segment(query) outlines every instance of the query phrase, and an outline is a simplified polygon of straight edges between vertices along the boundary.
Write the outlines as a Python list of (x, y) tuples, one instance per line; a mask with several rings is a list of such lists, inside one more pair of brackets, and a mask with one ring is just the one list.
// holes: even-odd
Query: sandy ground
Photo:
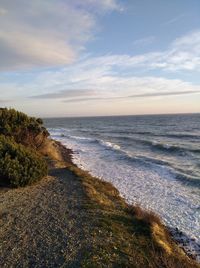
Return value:
[(89, 250), (90, 238), (90, 225), (85, 210), (80, 208), (84, 201), (84, 194), (81, 183), (71, 172), (64, 168), (58, 168), (50, 170), (50, 175), (35, 185), (19, 189), (13, 189), (5, 190), (0, 192), (0, 267), (44, 267), (80, 267), (81, 251)]

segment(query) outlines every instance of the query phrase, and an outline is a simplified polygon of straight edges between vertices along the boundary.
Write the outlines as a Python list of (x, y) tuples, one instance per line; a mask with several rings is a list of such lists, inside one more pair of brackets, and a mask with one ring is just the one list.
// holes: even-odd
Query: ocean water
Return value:
[[(112, 183), (119, 190), (121, 195), (130, 203), (136, 204), (153, 211), (161, 216), (166, 225), (173, 228), (177, 228), (196, 243), (200, 245), (200, 114), (186, 115), (165, 115), (131, 116), (80, 118), (59, 118), (45, 119), (44, 122), (50, 133), (53, 138), (60, 141), (69, 148), (73, 149), (74, 153), (74, 157), (73, 161), (80, 167), (88, 171), (92, 174)], [(191, 251), (196, 250), (193, 244), (191, 244)]]

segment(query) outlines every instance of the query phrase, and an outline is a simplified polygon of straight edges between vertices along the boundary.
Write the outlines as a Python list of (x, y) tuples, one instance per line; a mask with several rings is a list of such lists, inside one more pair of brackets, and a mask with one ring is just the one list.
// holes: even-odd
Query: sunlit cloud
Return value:
[[(39, 67), (52, 67), (60, 66), (72, 63), (78, 56), (79, 52), (83, 50), (85, 45), (93, 36), (93, 31), (95, 30), (96, 20), (94, 9), (98, 10), (98, 12), (103, 12), (106, 10), (119, 10), (120, 6), (116, 1), (112, 0), (95, 1), (97, 0), (75, 1), (66, 0), (48, 1), (1, 0), (0, 9), (0, 59), (0, 71), (27, 70)], [(92, 5), (93, 10), (90, 9)]]
[[(144, 98), (148, 97), (155, 98), (159, 97), (164, 98), (167, 96), (179, 96), (196, 94), (200, 92), (200, 86), (182, 79), (166, 78), (164, 75), (169, 68), (171, 73), (184, 68), (189, 68), (183, 55), (187, 56), (190, 63), (195, 65), (195, 70), (198, 71), (199, 59), (198, 41), (200, 37), (200, 32), (194, 32), (177, 39), (170, 45), (167, 51), (150, 53), (136, 56), (124, 55), (106, 55), (92, 58), (89, 54), (81, 58), (75, 63), (56, 70), (50, 70), (41, 72), (34, 76), (34, 80), (23, 82), (23, 84), (17, 83), (10, 83), (2, 85), (4, 92), (5, 98), (9, 99), (13, 95), (20, 96), (27, 99), (36, 100), (54, 100), (58, 102), (66, 101), (70, 102), (90, 100), (97, 101), (97, 100), (116, 99), (121, 100), (135, 98)], [(154, 76), (149, 74), (145, 74), (138, 76), (135, 74), (135, 70), (139, 71), (142, 70), (144, 65), (147, 70), (156, 69), (160, 69), (160, 76)]]
[(200, 31), (195, 31), (184, 36), (180, 37), (173, 41), (167, 50), (161, 52), (157, 51), (152, 52), (134, 56), (126, 55), (110, 55), (96, 58), (95, 60), (97, 64), (104, 64), (107, 66), (116, 66), (125, 68), (145, 68), (145, 70), (152, 70), (156, 69), (162, 71), (174, 72), (181, 71), (200, 71)]

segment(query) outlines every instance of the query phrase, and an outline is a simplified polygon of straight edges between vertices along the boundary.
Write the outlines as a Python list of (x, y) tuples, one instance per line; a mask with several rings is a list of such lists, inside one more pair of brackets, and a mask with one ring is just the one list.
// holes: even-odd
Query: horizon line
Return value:
[(96, 115), (88, 116), (90, 115), (86, 116), (64, 116), (48, 117), (40, 117), (43, 119), (53, 119), (64, 118), (62, 119), (67, 118), (93, 118), (110, 117), (121, 117), (138, 116), (160, 116), (177, 115), (200, 115), (200, 112), (190, 112), (186, 113), (182, 112), (184, 113), (163, 113), (159, 114), (158, 112), (158, 114), (154, 113), (150, 114), (151, 113), (147, 114), (135, 114), (119, 115), (98, 115), (94, 116)]

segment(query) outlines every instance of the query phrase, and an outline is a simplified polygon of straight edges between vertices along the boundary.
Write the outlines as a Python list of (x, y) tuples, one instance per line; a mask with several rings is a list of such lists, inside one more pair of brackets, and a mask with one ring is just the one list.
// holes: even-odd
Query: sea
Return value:
[(121, 195), (129, 204), (137, 204), (146, 209), (154, 212), (160, 216), (165, 224), (172, 230), (178, 230), (192, 242), (187, 244), (190, 252), (195, 252), (200, 251), (200, 114), (179, 114), (177, 115), (150, 115), (128, 116), (95, 117), (75, 118), (52, 118), (44, 119), (44, 123), (50, 133), (51, 137), (59, 141), (68, 148), (73, 150), (73, 160), (78, 166), (103, 180), (110, 182), (118, 189)]

